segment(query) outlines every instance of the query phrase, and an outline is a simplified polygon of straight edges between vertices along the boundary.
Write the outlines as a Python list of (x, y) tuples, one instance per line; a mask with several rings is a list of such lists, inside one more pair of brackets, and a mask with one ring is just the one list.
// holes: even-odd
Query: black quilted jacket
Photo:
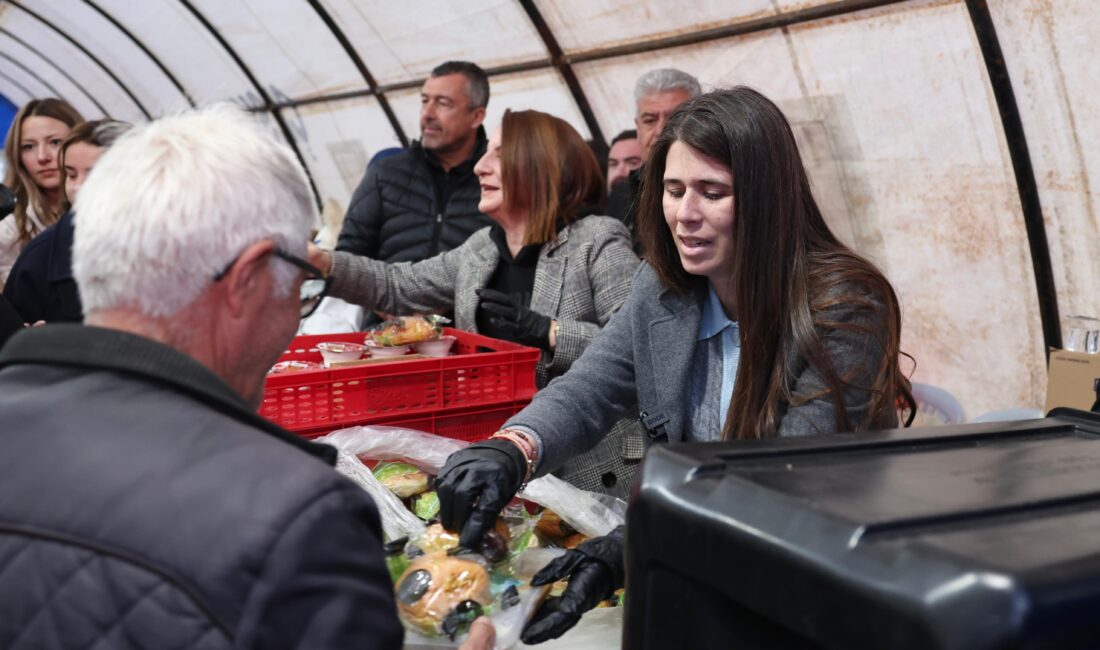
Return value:
[(197, 362), (150, 340), (110, 330), (72, 325), (49, 325), (16, 334), (0, 355), (0, 647), (5, 649), (366, 648), (400, 648), (403, 639), (383, 561), (378, 513), (366, 494), (332, 470), (333, 449), (306, 443), (259, 418), (233, 391)]
[(444, 204), (442, 188), (436, 187), (427, 154), (417, 141), (409, 149), (372, 163), (350, 201), (336, 249), (388, 262), (417, 261), (429, 258), (457, 247), (476, 231), (492, 223), (489, 217), (479, 212), (480, 186), (472, 168), (487, 149), (484, 130), (479, 128), (478, 143), (472, 158), (450, 171), (455, 177), (455, 186)]

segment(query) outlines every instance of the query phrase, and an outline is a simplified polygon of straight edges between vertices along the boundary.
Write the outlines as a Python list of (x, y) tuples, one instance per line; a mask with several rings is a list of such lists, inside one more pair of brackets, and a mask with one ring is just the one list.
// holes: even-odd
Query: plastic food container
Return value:
[(291, 373), (318, 370), (323, 369), (322, 365), (316, 362), (301, 360), (284, 360), (274, 364), (267, 374), (270, 375)]
[(380, 346), (368, 340), (365, 347), (370, 351), (371, 357), (376, 359), (398, 357), (407, 354), (410, 349), (408, 345), (386, 346)]
[(327, 365), (336, 362), (344, 362), (357, 360), (362, 357), (367, 348), (365, 345), (351, 342), (333, 341), (321, 342), (316, 345)]
[(452, 335), (445, 335), (436, 340), (419, 342), (415, 345), (417, 352), (428, 357), (446, 357), (457, 338)]

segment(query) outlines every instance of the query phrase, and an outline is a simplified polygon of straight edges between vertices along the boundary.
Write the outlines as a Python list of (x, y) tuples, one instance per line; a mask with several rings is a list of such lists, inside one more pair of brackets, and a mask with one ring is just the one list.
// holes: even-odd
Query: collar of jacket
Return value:
[(653, 438), (663, 431), (657, 427), (664, 425), (663, 432), (669, 441), (677, 442), (683, 440), (684, 421), (690, 368), (692, 363), (706, 290), (705, 283), (694, 287), (684, 294), (663, 287), (657, 299), (661, 307), (649, 323), (649, 340), (661, 343), (650, 347), (651, 367), (660, 370), (663, 399), (656, 403), (643, 416), (643, 423)]
[[(448, 173), (456, 172), (473, 174), (473, 168), (487, 150), (487, 137), (486, 132), (483, 126), (479, 126), (477, 130), (475, 147), (470, 157), (455, 167), (451, 169)], [(432, 154), (422, 146), (421, 141), (415, 139), (409, 147), (410, 152), (425, 164), (431, 165), (441, 168), (441, 166)]]
[(167, 346), (147, 338), (116, 330), (82, 325), (60, 323), (26, 329), (12, 337), (0, 352), (0, 368), (17, 364), (40, 364), (119, 372), (152, 383), (156, 383), (192, 397), (210, 408), (251, 427), (258, 429), (331, 465), (336, 461), (336, 449), (330, 446), (308, 442), (262, 418), (235, 392), (210, 370), (195, 360)]
[(671, 313), (678, 313), (693, 306), (699, 307), (701, 315), (701, 307), (707, 295), (708, 290), (706, 280), (695, 284), (686, 292), (682, 293), (663, 286), (659, 294), (659, 302)]

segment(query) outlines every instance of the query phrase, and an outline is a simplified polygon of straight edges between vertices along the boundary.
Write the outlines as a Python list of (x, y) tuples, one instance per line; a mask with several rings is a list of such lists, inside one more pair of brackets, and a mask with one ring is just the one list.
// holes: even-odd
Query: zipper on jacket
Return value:
[(429, 257), (435, 257), (439, 252), (443, 217), (443, 213), (439, 211), (436, 216), (429, 248)]

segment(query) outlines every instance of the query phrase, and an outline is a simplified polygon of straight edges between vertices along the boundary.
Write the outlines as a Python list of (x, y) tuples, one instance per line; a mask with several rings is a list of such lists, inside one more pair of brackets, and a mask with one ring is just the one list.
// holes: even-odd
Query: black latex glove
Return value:
[(485, 533), (494, 527), (498, 515), (519, 489), (528, 469), (526, 457), (516, 444), (503, 439), (491, 439), (475, 443), (450, 455), (434, 484), (440, 503), (439, 517), (445, 529), (460, 532), (460, 544), (466, 548), (477, 549)]
[(507, 338), (524, 345), (550, 350), (549, 337), (552, 319), (532, 310), (523, 304), (514, 296), (490, 289), (481, 289), (476, 292), (481, 299), (479, 307), (490, 315), (489, 319), (493, 326), (507, 333)]
[(624, 584), (624, 526), (619, 526), (606, 536), (590, 539), (551, 562), (531, 579), (531, 586), (542, 586), (569, 577), (568, 585), (561, 597), (547, 599), (521, 633), (522, 641), (527, 644), (535, 644), (559, 637), (575, 625), (583, 614), (608, 598)]

